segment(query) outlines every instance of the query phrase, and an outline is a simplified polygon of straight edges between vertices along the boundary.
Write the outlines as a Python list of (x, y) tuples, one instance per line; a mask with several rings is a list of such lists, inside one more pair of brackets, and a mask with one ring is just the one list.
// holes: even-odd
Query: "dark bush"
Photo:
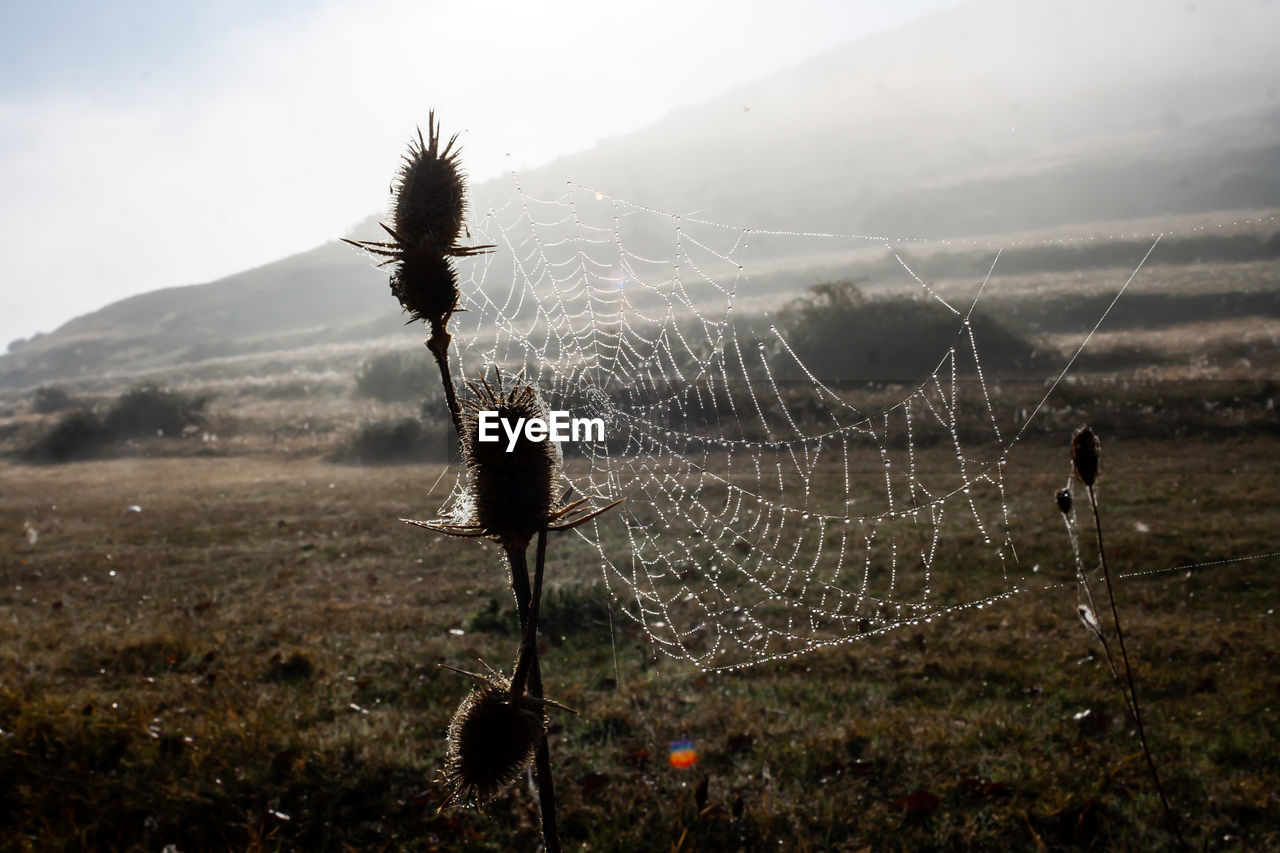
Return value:
[[(579, 636), (595, 637), (608, 636), (611, 619), (610, 600), (606, 589), (598, 583), (576, 585), (572, 584), (545, 589), (540, 606), (539, 619), (539, 633), (555, 642), (565, 641)], [(519, 634), (519, 623), (508, 596), (509, 605), (501, 607), (497, 599), (490, 599), (486, 607), (473, 613), (463, 624), (467, 632), (481, 632), (502, 635)], [(622, 626), (618, 625), (614, 630), (621, 630)]]
[(77, 409), (61, 417), (54, 426), (45, 433), (23, 453), (24, 458), (33, 462), (62, 462), (95, 457), (111, 441), (111, 435), (104, 425), (92, 412), (82, 409)]
[(316, 668), (310, 655), (303, 651), (295, 651), (286, 657), (277, 652), (270, 659), (266, 676), (267, 681), (284, 682), (300, 682), (310, 680), (315, 673)]
[[(777, 316), (789, 344), (809, 370), (822, 381), (918, 381), (931, 375), (951, 346), (963, 354), (970, 346), (963, 328), (963, 319), (935, 300), (909, 299), (867, 300), (854, 281), (843, 281), (816, 284), (803, 296), (791, 301)], [(984, 370), (991, 373), (1021, 374), (1033, 370), (1041, 359), (1030, 341), (987, 316), (976, 313), (970, 318)]]
[(180, 436), (187, 426), (201, 427), (205, 424), (202, 413), (208, 398), (185, 394), (160, 387), (154, 384), (144, 384), (131, 389), (117, 399), (104, 419), (104, 425), (113, 438), (122, 439), (160, 435), (167, 436)]
[(63, 388), (52, 386), (43, 386), (36, 389), (33, 402), (33, 412), (40, 414), (51, 414), (72, 408), (74, 404), (69, 394)]
[(610, 600), (607, 591), (601, 583), (579, 585), (568, 585), (551, 588), (544, 593), (540, 607), (539, 630), (548, 637), (569, 638), (576, 635), (607, 636), (611, 620)]
[(204, 419), (201, 413), (207, 398), (188, 395), (147, 384), (136, 387), (121, 395), (102, 418), (87, 409), (76, 409), (64, 415), (30, 447), (22, 455), (30, 462), (61, 462), (97, 457), (112, 442), (131, 438), (161, 435), (180, 436), (186, 427), (204, 427)]
[(386, 402), (418, 399), (439, 391), (439, 379), (437, 369), (427, 355), (412, 356), (394, 351), (364, 361), (356, 377), (356, 394)]
[(509, 608), (504, 610), (500, 608), (498, 600), (491, 597), (486, 607), (473, 613), (464, 624), (464, 629), (469, 633), (481, 632), (502, 635), (513, 634), (517, 632), (518, 626), (514, 612)]
[(452, 424), (439, 424), (425, 425), (414, 417), (369, 422), (359, 428), (346, 445), (334, 453), (333, 460), (352, 464), (373, 465), (412, 462), (447, 461), (456, 441)]

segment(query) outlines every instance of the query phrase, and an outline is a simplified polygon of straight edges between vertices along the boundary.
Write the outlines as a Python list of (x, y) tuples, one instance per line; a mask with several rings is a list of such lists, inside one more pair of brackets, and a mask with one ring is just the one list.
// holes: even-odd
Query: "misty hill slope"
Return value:
[[(1192, 5), (1181, 2), (1052, 4), (979, 0), (836, 50), (740, 87), (704, 105), (677, 109), (657, 124), (519, 176), (531, 196), (558, 198), (568, 181), (667, 211), (758, 227), (947, 238), (966, 234), (1015, 232), (1086, 222), (1280, 206), (1280, 63), (1280, 6), (1237, 0)], [(16, 342), (0, 360), (0, 387), (10, 388), (246, 353), (376, 338), (402, 328), (402, 319), (387, 290), (385, 272), (336, 242), (211, 284), (162, 290), (121, 301), (29, 341)], [(473, 206), (477, 223), (511, 198), (511, 182), (504, 178), (476, 187)], [(638, 236), (634, 251), (666, 253), (663, 235)], [(501, 252), (490, 259), (492, 280), (512, 280)], [(361, 236), (378, 236), (375, 216), (356, 230)]]
[(131, 297), (70, 321), (54, 332), (10, 345), (10, 352), (0, 359), (0, 384), (11, 387), (198, 362), (212, 358), (333, 343), (397, 331), (401, 325), (383, 273), (349, 246), (336, 242), (207, 284), (163, 289)]
[[(520, 176), (531, 194), (560, 195), (567, 180), (653, 207), (754, 227), (938, 237), (1016, 231), (1064, 223), (1277, 204), (1280, 194), (1280, 8), (1234, 1), (1193, 6), (1180, 2), (1046, 4), (987, 0), (936, 13), (902, 27), (840, 48), (732, 91), (709, 104), (679, 109), (654, 126)], [(490, 197), (478, 193), (478, 211)]]

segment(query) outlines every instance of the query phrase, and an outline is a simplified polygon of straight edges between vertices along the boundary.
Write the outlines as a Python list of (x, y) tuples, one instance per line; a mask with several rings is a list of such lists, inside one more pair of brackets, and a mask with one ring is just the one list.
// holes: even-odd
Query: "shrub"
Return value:
[(333, 454), (334, 461), (366, 465), (435, 461), (447, 461), (456, 443), (452, 425), (425, 425), (413, 417), (368, 422), (360, 427), (345, 445)]
[(486, 607), (473, 613), (464, 624), (464, 629), (469, 633), (481, 632), (502, 635), (509, 635), (516, 632), (516, 627), (513, 623), (513, 616), (510, 609), (502, 610), (496, 598), (490, 598)]
[(203, 427), (205, 422), (201, 413), (207, 399), (160, 388), (153, 384), (145, 384), (134, 388), (120, 395), (102, 419), (88, 409), (78, 408), (64, 415), (21, 455), (29, 462), (62, 462), (97, 457), (110, 443), (125, 439), (158, 435), (179, 436), (187, 426)]
[(62, 462), (95, 457), (112, 437), (104, 424), (89, 410), (77, 409), (65, 415), (22, 454), (27, 461), (38, 462)]
[(117, 399), (107, 414), (103, 422), (109, 434), (114, 438), (123, 439), (156, 435), (177, 436), (188, 426), (203, 427), (204, 419), (201, 413), (207, 402), (207, 398), (180, 393), (148, 383), (131, 389)]
[[(609, 596), (602, 584), (571, 584), (550, 588), (544, 592), (539, 614), (539, 631), (555, 643), (583, 635), (600, 637), (608, 635), (611, 620)], [(464, 623), (466, 632), (482, 632), (500, 635), (509, 635), (517, 632), (514, 614), (509, 607), (501, 608), (497, 599), (491, 598), (486, 607), (473, 613)]]
[(38, 414), (49, 414), (64, 411), (73, 407), (73, 401), (65, 389), (53, 386), (43, 386), (36, 389), (33, 402), (33, 411)]
[(418, 399), (438, 391), (438, 378), (435, 371), (435, 366), (425, 355), (411, 356), (394, 352), (377, 356), (364, 362), (356, 377), (356, 393), (361, 396), (389, 402)]
[(302, 682), (310, 680), (315, 674), (316, 668), (311, 656), (304, 651), (293, 651), (286, 657), (279, 652), (274, 653), (269, 662), (265, 680), (279, 682)]
[(540, 607), (539, 622), (539, 631), (549, 637), (568, 638), (583, 634), (598, 636), (607, 635), (611, 621), (610, 601), (607, 592), (601, 583), (569, 585), (552, 588), (545, 593)]
[[(851, 380), (914, 381), (929, 376), (952, 345), (961, 351), (970, 346), (962, 333), (962, 319), (938, 302), (915, 299), (872, 300), (865, 297), (853, 280), (816, 284), (804, 295), (788, 303), (777, 315), (790, 345), (807, 367), (821, 380), (834, 382)], [(1034, 369), (1040, 359), (1032, 342), (984, 315), (974, 314), (970, 319), (985, 369), (1021, 373)]]

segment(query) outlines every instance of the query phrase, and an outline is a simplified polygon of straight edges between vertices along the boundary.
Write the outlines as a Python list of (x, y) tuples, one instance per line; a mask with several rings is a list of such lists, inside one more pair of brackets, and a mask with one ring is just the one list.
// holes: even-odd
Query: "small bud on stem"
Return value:
[(1087, 424), (1073, 435), (1071, 446), (1071, 458), (1073, 469), (1075, 474), (1085, 486), (1092, 487), (1095, 483), (1099, 473), (1100, 461), (1100, 440)]
[(1065, 487), (1056, 492), (1056, 503), (1060, 512), (1065, 516), (1071, 513), (1073, 506), (1073, 497), (1069, 487)]

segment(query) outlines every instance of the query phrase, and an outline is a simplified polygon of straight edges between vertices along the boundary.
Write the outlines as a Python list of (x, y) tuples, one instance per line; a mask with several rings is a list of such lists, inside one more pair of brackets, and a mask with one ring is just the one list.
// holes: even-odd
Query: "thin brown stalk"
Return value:
[[(536, 699), (543, 699), (543, 687), (537, 648), (537, 623), (546, 555), (547, 531), (545, 527), (538, 534), (534, 583), (531, 589), (525, 548), (510, 546), (506, 548), (512, 571), (512, 579), (521, 626), (522, 642), (520, 657), (512, 681), (513, 696), (520, 696), (526, 676), (530, 695)], [(549, 741), (544, 731), (536, 747), (534, 760), (541, 815), (544, 846), (547, 853), (560, 853), (556, 812), (556, 801), (549, 752)]]
[(1104, 579), (1128, 689), (1127, 701), (1135, 724), (1145, 759), (1162, 804), (1169, 827), (1184, 850), (1190, 850), (1189, 846), (1182, 834), (1179, 822), (1169, 803), (1147, 740), (1132, 670), (1127, 654), (1124, 637), (1104, 548), (1100, 517), (1094, 486), (1091, 482), (1087, 486), (1095, 524), (1095, 530)]
[(459, 442), (463, 440), (463, 430), (460, 407), (448, 365), (448, 355), (451, 339), (446, 327), (447, 318), (444, 322), (431, 324), (431, 334), (426, 345), (433, 355), (439, 369), (446, 400)]
[(1120, 692), (1130, 717), (1134, 717), (1134, 710), (1106, 634), (1096, 622), (1098, 610), (1090, 584), (1084, 568), (1079, 545), (1073, 524), (1074, 516), (1064, 512), (1063, 517), (1073, 549), (1077, 570), (1078, 585), (1086, 600), (1089, 611), (1095, 620), (1092, 624), (1082, 618), (1086, 625), (1102, 645), (1105, 659), (1117, 688)]

